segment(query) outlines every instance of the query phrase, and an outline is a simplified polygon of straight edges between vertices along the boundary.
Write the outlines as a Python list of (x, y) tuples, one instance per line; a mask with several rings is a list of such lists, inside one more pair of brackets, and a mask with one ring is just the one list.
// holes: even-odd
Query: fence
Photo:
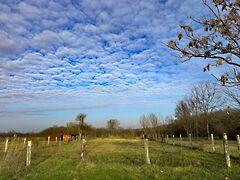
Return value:
[(240, 157), (240, 140), (239, 135), (236, 135), (236, 141), (228, 141), (226, 132), (223, 135), (223, 140), (215, 140), (213, 134), (211, 134), (211, 138), (210, 140), (202, 139), (193, 139), (190, 134), (187, 138), (182, 138), (181, 133), (177, 139), (174, 135), (170, 136), (166, 134), (165, 139), (162, 140), (162, 142), (167, 144), (172, 145), (188, 148), (190, 148), (207, 152), (215, 153), (224, 155), (226, 160), (226, 165), (227, 167), (231, 167), (231, 163), (230, 159), (231, 157), (238, 158)]
[[(65, 144), (69, 144), (66, 142), (58, 141), (50, 141), (49, 138), (46, 140), (34, 138), (34, 139), (19, 138), (15, 139), (6, 139), (0, 142), (0, 158), (2, 158), (5, 163), (7, 168), (11, 171), (18, 172), (24, 167), (31, 166), (31, 162), (39, 156), (44, 156), (44, 158), (54, 155), (63, 154), (59, 151), (62, 151)], [(171, 146), (178, 146), (182, 148), (190, 148), (193, 150), (200, 150), (212, 153), (224, 154), (226, 159), (226, 165), (231, 168), (231, 163), (230, 158), (234, 156), (240, 158), (239, 149), (240, 143), (239, 136), (236, 136), (238, 141), (228, 141), (226, 135), (224, 135), (224, 140), (215, 140), (213, 133), (211, 136), (211, 140), (195, 139), (191, 137), (192, 136), (183, 138), (181, 135), (177, 136), (171, 136), (167, 135), (163, 142)], [(145, 162), (150, 165), (151, 151), (151, 147), (149, 148), (148, 144), (148, 140), (144, 138), (144, 140)], [(84, 161), (85, 148), (86, 142), (82, 140), (81, 146), (79, 146), (79, 160)], [(70, 148), (66, 151), (71, 152), (76, 152), (76, 149)], [(75, 142), (68, 142), (73, 143)]]
[[(38, 159), (36, 158), (42, 156), (45, 158), (54, 155), (60, 155), (62, 151), (66, 149), (64, 149), (64, 145), (71, 144), (75, 143), (75, 141), (69, 142), (57, 141), (57, 139), (50, 141), (49, 137), (48, 140), (44, 140), (39, 138), (29, 138), (31, 139), (23, 138), (7, 138), (4, 140), (0, 141), (0, 159), (2, 162), (7, 172), (13, 174), (17, 174), (21, 171), (26, 167), (26, 168), (31, 165), (32, 160)], [(67, 150), (68, 152), (72, 151), (73, 152), (77, 150), (75, 149), (68, 149)], [(80, 152), (80, 148), (79, 146), (79, 150)]]

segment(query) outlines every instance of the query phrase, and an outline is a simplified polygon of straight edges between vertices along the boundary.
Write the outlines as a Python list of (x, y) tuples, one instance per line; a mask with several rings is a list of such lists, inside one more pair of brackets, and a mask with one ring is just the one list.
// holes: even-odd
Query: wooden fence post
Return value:
[(56, 145), (58, 141), (58, 137), (55, 137), (55, 139)]
[(226, 133), (223, 133), (223, 141), (224, 155), (228, 154), (227, 153), (227, 137)]
[(192, 144), (193, 146), (192, 141), (192, 137), (190, 133), (189, 134), (189, 140), (191, 148), (192, 148)]
[(169, 137), (167, 133), (166, 138), (166, 143), (168, 143), (168, 142)]
[(85, 148), (85, 144), (87, 141), (83, 138), (82, 137), (81, 151), (81, 161), (84, 161), (85, 159), (85, 150), (86, 152)]
[(226, 163), (228, 168), (229, 167), (230, 169), (231, 165), (230, 160), (230, 155), (228, 151), (227, 142), (227, 135), (225, 132), (223, 135), (223, 142), (224, 150), (224, 154), (226, 158)]
[(8, 142), (9, 140), (7, 136), (5, 143), (5, 147), (4, 152), (7, 153), (8, 147)]
[(29, 166), (31, 162), (31, 149), (32, 141), (28, 141), (27, 148), (27, 153), (26, 162), (26, 166)]
[(238, 149), (238, 153), (240, 153), (240, 139), (238, 134), (237, 137), (237, 141)]
[(152, 164), (150, 162), (149, 153), (148, 140), (147, 138), (144, 138), (144, 144), (145, 154), (145, 158), (146, 164)]
[(48, 146), (50, 143), (50, 136), (48, 136), (47, 141)]
[(174, 140), (175, 136), (174, 133), (172, 136), (173, 140), (172, 138), (173, 142), (172, 141), (173, 145), (175, 144)]
[(25, 147), (26, 141), (26, 136), (23, 140), (23, 149)]
[(215, 152), (214, 137), (212, 133), (211, 135), (212, 147), (213, 152)]

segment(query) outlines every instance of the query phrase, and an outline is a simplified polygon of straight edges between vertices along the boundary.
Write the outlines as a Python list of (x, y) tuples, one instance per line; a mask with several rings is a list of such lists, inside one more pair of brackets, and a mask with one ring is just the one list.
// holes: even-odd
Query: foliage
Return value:
[(52, 126), (54, 127), (50, 127), (45, 129), (40, 132), (39, 133), (40, 136), (44, 136), (46, 137), (52, 135), (60, 135), (66, 133), (67, 133), (67, 128), (63, 126)]
[(195, 19), (190, 17), (193, 21), (202, 27), (205, 32), (200, 35), (196, 32), (192, 26), (186, 25), (180, 25), (182, 32), (178, 32), (178, 40), (172, 40), (168, 43), (168, 47), (180, 53), (179, 57), (183, 62), (188, 61), (194, 58), (201, 58), (208, 59), (210, 63), (205, 67), (204, 66), (204, 71), (210, 71), (212, 67), (220, 67), (224, 64), (230, 68), (230, 72), (222, 74), (221, 77), (216, 77), (223, 85), (236, 86), (240, 86), (240, 74), (239, 70), (240, 64), (240, 17), (239, 13), (240, 9), (240, 1), (238, 0), (231, 1), (225, 0), (213, 0), (211, 5), (208, 0), (202, 0), (204, 5), (209, 9), (211, 16), (207, 18), (203, 17), (200, 19)]

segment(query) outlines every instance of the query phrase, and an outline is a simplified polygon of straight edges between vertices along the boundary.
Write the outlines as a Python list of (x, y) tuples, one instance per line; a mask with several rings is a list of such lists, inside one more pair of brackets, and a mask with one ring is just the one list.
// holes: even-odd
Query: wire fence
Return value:
[[(33, 138), (25, 140), (22, 138), (9, 138), (6, 151), (6, 139), (1, 139), (0, 144), (0, 159), (3, 163), (5, 168), (6, 168), (6, 172), (13, 174), (19, 174), (19, 172), (23, 170), (24, 167), (26, 167), (27, 157), (27, 141), (30, 140), (32, 141), (31, 155), (31, 159), (34, 160), (39, 159), (37, 158), (42, 157), (45, 159), (49, 157), (56, 156), (62, 156), (64, 153), (69, 154), (79, 152), (79, 161), (81, 158), (81, 154), (82, 152), (80, 143), (76, 143), (80, 141), (72, 141), (68, 142), (60, 141), (51, 141), (48, 145), (48, 141), (42, 138)], [(166, 138), (156, 140), (162, 143), (180, 148), (189, 148), (193, 150), (198, 150), (206, 152), (214, 153), (219, 154), (224, 154), (224, 147), (223, 140), (214, 140), (214, 144), (212, 140), (200, 139), (195, 139), (185, 138), (173, 136), (169, 136)], [(227, 146), (230, 157), (238, 158), (240, 157), (239, 146), (238, 141), (231, 141), (233, 140), (227, 142)], [(73, 147), (68, 145), (75, 145)]]
[[(182, 141), (180, 137), (175, 137), (169, 136), (167, 140), (167, 138), (165, 138), (162, 140), (160, 140), (160, 142), (175, 146), (176, 146), (194, 149), (207, 152), (220, 154), (224, 154), (224, 149), (223, 140), (213, 140), (213, 143), (211, 139), (209, 140), (203, 139), (201, 138), (189, 140), (189, 138), (182, 138)], [(240, 152), (239, 145), (238, 141), (230, 140), (232, 141), (227, 141), (227, 145), (229, 152), (232, 157), (240, 157)]]
[[(67, 153), (76, 153), (78, 150), (80, 155), (80, 146), (75, 148), (69, 148), (69, 144), (74, 144), (78, 141), (62, 142), (64, 141), (51, 141), (48, 145), (48, 141), (40, 139), (35, 138), (33, 139), (28, 139), (31, 140), (30, 156), (29, 155), (28, 144), (28, 140), (25, 140), (21, 138), (9, 138), (8, 141), (0, 141), (0, 160), (3, 167), (4, 165), (5, 172), (10, 175), (8, 176), (14, 178), (14, 174), (18, 174), (22, 171), (23, 171), (28, 164), (29, 166), (32, 158), (33, 161), (41, 157), (47, 158), (49, 157), (62, 155), (63, 151)], [(29, 160), (30, 157), (30, 161)]]

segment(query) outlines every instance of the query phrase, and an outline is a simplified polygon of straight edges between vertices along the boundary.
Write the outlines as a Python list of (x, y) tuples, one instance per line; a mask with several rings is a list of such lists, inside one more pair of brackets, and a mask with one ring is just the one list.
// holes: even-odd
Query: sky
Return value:
[(142, 114), (153, 113), (164, 116), (173, 115), (176, 103), (188, 93), (193, 85), (210, 78), (209, 74), (202, 72), (204, 62), (199, 60), (181, 64), (177, 59), (174, 52), (170, 51), (160, 42), (166, 42), (175, 38), (180, 24), (193, 23), (186, 17), (190, 16), (197, 17), (208, 13), (200, 0), (89, 0), (70, 1), (29, 0), (25, 1), (13, 0), (0, 0), (0, 131), (6, 132), (11, 130), (22, 131), (38, 131), (53, 125), (65, 125), (69, 122), (73, 122), (78, 113), (87, 113), (86, 122), (96, 127), (105, 127), (108, 120), (112, 118), (118, 118), (122, 127), (139, 127), (139, 118)]

